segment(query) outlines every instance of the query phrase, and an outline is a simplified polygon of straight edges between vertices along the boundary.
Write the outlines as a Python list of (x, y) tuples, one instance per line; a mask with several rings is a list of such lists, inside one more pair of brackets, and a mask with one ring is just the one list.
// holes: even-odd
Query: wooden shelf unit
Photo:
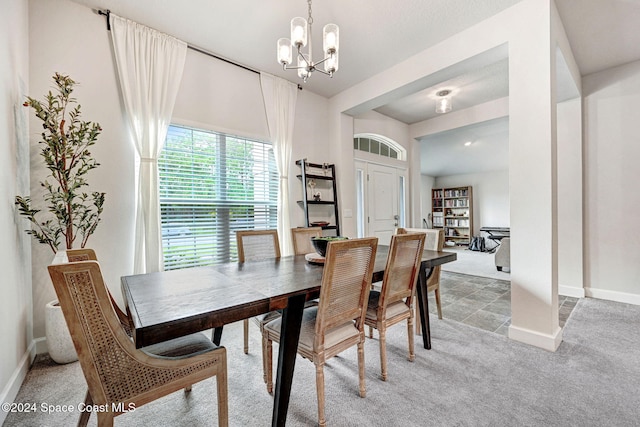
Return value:
[[(298, 200), (297, 202), (304, 212), (305, 222), (304, 227), (312, 227), (311, 222), (321, 221), (325, 221), (330, 224), (321, 227), (324, 230), (335, 230), (335, 235), (340, 236), (339, 210), (336, 185), (335, 164), (324, 164), (310, 163), (305, 159), (301, 159), (295, 162), (300, 168), (301, 172), (297, 177), (302, 182), (302, 200)], [(320, 200), (316, 200), (311, 192), (312, 187), (308, 185), (312, 181), (316, 184), (313, 188), (321, 193)], [(329, 213), (325, 207), (329, 207)]]
[(461, 246), (469, 245), (473, 234), (473, 207), (472, 186), (464, 186), (462, 187), (436, 188), (432, 189), (432, 216), (433, 228), (444, 229), (445, 241), (449, 241)]

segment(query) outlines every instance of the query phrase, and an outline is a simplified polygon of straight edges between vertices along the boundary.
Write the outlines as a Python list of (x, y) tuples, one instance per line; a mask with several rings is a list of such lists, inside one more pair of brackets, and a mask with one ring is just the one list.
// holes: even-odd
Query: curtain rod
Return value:
[[(188, 44), (186, 46), (190, 49), (200, 53), (239, 67), (251, 72), (258, 74), (261, 72), (253, 69), (220, 56), (214, 54), (198, 47)], [(105, 16), (107, 25), (107, 30), (111, 32), (110, 17), (110, 10), (97, 10), (97, 14)], [(300, 89), (302, 88), (298, 85)]]

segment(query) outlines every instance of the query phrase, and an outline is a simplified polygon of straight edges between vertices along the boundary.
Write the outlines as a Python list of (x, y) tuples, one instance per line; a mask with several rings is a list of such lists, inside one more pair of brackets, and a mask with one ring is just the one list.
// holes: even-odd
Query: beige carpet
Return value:
[(443, 265), (442, 270), (450, 272), (465, 274), (482, 277), (505, 280), (510, 280), (510, 273), (503, 271), (497, 271), (494, 260), (495, 253), (471, 251), (463, 247), (446, 247), (444, 251), (455, 252), (457, 255), (457, 261)]
[[(397, 324), (387, 332), (389, 377), (387, 382), (379, 380), (378, 339), (366, 339), (365, 348), (367, 397), (363, 399), (358, 394), (356, 351), (353, 347), (328, 362), (325, 371), (327, 422), (332, 427), (377, 427), (400, 426), (477, 427), (481, 426), (560, 427), (638, 426), (640, 370), (636, 359), (640, 349), (640, 307), (595, 299), (581, 299), (567, 322), (563, 342), (557, 352), (553, 353), (510, 340), (505, 337), (446, 319), (432, 321), (433, 350), (425, 350), (416, 345), (416, 360), (412, 363), (407, 361), (406, 327)], [(222, 338), (228, 352), (230, 427), (257, 427), (270, 425), (273, 398), (266, 391), (262, 378), (259, 335), (255, 327), (250, 331), (250, 355), (242, 353), (242, 322), (227, 326)], [(4, 427), (65, 426), (75, 425), (79, 415), (54, 408), (48, 413), (42, 410), (42, 405), (78, 405), (84, 397), (86, 386), (79, 364), (56, 365), (46, 360), (36, 364), (19, 392), (16, 402), (37, 404), (37, 411), (8, 414)], [(190, 395), (177, 392), (116, 418), (115, 426), (147, 427), (216, 426), (215, 379), (195, 384)], [(287, 425), (293, 427), (314, 426), (316, 421), (315, 367), (307, 360), (297, 358)], [(92, 415), (88, 426), (96, 426), (96, 416)]]

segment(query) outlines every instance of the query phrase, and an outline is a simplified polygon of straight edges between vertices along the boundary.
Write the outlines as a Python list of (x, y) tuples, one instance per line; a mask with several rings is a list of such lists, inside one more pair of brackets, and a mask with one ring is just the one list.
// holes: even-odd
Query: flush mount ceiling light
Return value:
[(446, 113), (451, 111), (452, 109), (451, 90), (442, 90), (436, 93), (436, 95), (438, 98), (436, 104), (436, 113)]
[[(318, 71), (331, 77), (338, 69), (339, 29), (337, 25), (333, 24), (328, 24), (323, 27), (323, 52), (324, 58), (318, 62), (314, 62), (312, 56), (312, 26), (313, 22), (312, 11), (312, 1), (308, 0), (308, 20), (298, 17), (291, 19), (291, 39), (283, 38), (278, 39), (277, 44), (277, 54), (278, 62), (282, 65), (284, 70), (291, 69), (297, 69), (298, 75), (305, 83), (313, 71)], [(295, 46), (297, 53), (297, 66), (289, 67), (293, 61), (293, 47)], [(301, 49), (308, 45), (308, 52), (306, 55)], [(324, 70), (317, 68), (319, 64), (324, 64)]]

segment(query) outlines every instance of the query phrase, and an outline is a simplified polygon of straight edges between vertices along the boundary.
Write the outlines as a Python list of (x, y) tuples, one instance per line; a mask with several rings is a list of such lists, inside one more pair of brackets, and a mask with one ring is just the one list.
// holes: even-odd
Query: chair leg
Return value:
[(369, 326), (369, 338), (373, 338), (373, 327), (371, 326)]
[(442, 315), (441, 300), (440, 295), (440, 291), (439, 287), (435, 289), (435, 297), (437, 309), (438, 317), (441, 321), (443, 317)]
[(325, 403), (324, 380), (323, 363), (316, 362), (316, 386), (317, 390), (318, 410), (318, 426), (322, 427), (326, 426), (325, 411)]
[(263, 331), (262, 338), (262, 353), (263, 375), (263, 380), (266, 384), (267, 380), (267, 359), (266, 355), (267, 351), (267, 341), (268, 341), (265, 333)]
[(409, 354), (409, 358), (408, 360), (412, 362), (415, 360), (414, 340), (413, 327), (413, 319), (414, 318), (410, 317), (407, 319), (407, 323)]
[(272, 341), (267, 338), (266, 345), (266, 350), (264, 367), (266, 368), (266, 384), (268, 393), (271, 394), (273, 393), (272, 366), (272, 359), (273, 355), (272, 346)]
[(114, 413), (110, 411), (107, 411), (103, 412), (97, 412), (97, 426), (100, 427), (113, 427), (114, 423)]
[(415, 322), (415, 335), (421, 336), (422, 334), (420, 316), (420, 312), (418, 302), (416, 301), (414, 305), (415, 305), (415, 316), (414, 314)]
[(227, 368), (227, 362), (226, 351), (221, 358), (216, 377), (218, 408), (218, 424), (222, 427), (228, 427), (228, 391)]
[(249, 325), (249, 321), (248, 319), (244, 319), (244, 353), (247, 354), (248, 354), (249, 347), (248, 340)]
[[(79, 418), (77, 426), (79, 427), (83, 427), (87, 426), (89, 418), (90, 418), (91, 412), (86, 410), (81, 413), (81, 414)], [(89, 407), (93, 404), (91, 396), (88, 390), (87, 390), (84, 403), (85, 407)]]
[(379, 332), (379, 347), (381, 371), (381, 379), (386, 382), (387, 379), (387, 366), (386, 343), (386, 329), (384, 325), (379, 323), (377, 327)]
[(358, 356), (359, 378), (359, 385), (360, 397), (366, 397), (365, 376), (365, 370), (364, 347), (364, 336), (361, 340), (357, 345), (358, 349)]

